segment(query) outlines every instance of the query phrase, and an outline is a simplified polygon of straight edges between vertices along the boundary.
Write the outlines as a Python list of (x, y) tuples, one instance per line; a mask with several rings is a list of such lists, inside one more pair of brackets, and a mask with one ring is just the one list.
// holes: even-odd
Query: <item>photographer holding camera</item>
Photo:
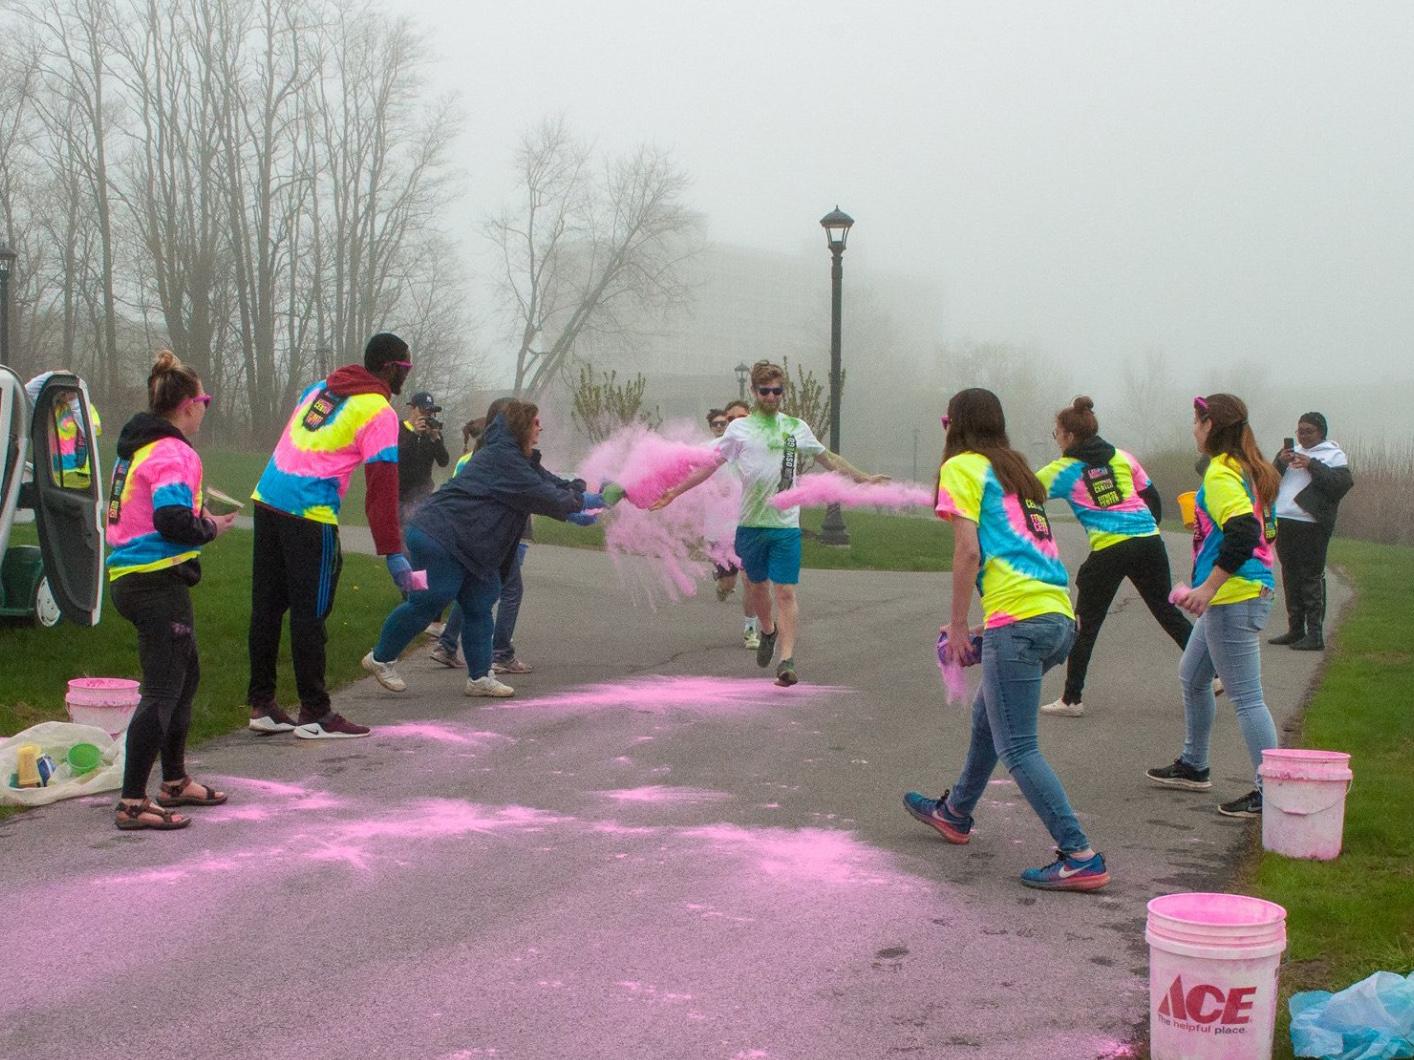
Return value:
[(449, 455), (442, 437), (443, 423), (438, 417), (442, 410), (430, 393), (424, 391), (414, 394), (408, 403), (408, 416), (401, 423), (399, 433), (399, 452), (398, 459), (400, 508), (405, 520), (413, 506), (433, 492), (432, 469), (434, 462), (441, 468), (449, 464)]

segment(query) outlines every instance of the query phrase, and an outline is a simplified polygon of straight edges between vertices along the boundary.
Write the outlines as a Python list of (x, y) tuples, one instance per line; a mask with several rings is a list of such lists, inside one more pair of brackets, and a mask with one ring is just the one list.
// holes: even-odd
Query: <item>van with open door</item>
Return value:
[[(0, 616), (27, 618), (44, 627), (56, 626), (62, 618), (81, 626), (95, 626), (100, 619), (104, 581), (103, 501), (100, 459), (86, 383), (73, 373), (50, 373), (32, 404), (19, 377), (9, 367), (0, 367), (0, 525)], [(32, 511), (38, 544), (11, 544), (13, 530)]]

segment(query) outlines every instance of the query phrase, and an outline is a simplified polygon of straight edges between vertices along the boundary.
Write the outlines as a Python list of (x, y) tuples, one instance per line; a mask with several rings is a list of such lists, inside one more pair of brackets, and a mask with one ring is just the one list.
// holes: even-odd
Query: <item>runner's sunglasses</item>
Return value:
[(781, 396), (784, 392), (784, 387), (780, 386), (774, 387), (757, 387), (756, 390), (758, 394), (765, 396)]

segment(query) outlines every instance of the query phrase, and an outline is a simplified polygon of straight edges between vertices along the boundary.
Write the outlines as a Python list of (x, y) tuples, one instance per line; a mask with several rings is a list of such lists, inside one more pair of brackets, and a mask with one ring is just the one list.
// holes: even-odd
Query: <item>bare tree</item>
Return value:
[(569, 364), (580, 339), (594, 334), (624, 336), (646, 310), (663, 312), (684, 303), (689, 291), (682, 266), (700, 246), (700, 220), (682, 201), (689, 181), (667, 153), (646, 145), (625, 156), (594, 165), (590, 149), (573, 135), (563, 117), (546, 120), (524, 136), (515, 157), (521, 196), (520, 205), (487, 222), (484, 233), (495, 246), (501, 262), (500, 291), (516, 337), (516, 394), (540, 395)]

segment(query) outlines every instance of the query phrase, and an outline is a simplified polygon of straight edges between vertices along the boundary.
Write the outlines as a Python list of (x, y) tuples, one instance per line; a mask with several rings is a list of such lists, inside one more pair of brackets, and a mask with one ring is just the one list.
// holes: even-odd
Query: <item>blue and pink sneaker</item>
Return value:
[(1057, 850), (1058, 860), (1044, 867), (1027, 869), (1022, 872), (1021, 881), (1024, 885), (1036, 888), (1054, 890), (1088, 891), (1099, 889), (1111, 881), (1103, 856), (1097, 853), (1088, 859), (1072, 858)]
[(973, 822), (971, 818), (957, 815), (947, 806), (948, 790), (941, 797), (934, 799), (912, 791), (905, 794), (903, 801), (906, 810), (914, 818), (938, 831), (948, 842), (961, 845), (968, 843)]

